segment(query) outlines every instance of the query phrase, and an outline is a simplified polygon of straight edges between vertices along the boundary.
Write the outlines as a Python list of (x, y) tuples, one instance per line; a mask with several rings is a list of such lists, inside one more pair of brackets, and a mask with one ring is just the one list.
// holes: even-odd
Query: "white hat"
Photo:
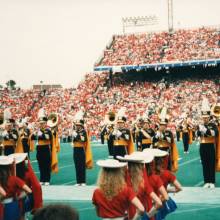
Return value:
[(119, 162), (118, 160), (112, 159), (108, 159), (104, 160), (98, 160), (96, 164), (101, 167), (106, 168), (121, 168), (126, 166), (127, 164), (128, 163)]
[(125, 155), (124, 157), (120, 156), (117, 156), (117, 160), (118, 159), (122, 161), (132, 162), (137, 163), (144, 163), (144, 160), (143, 155), (139, 154), (134, 154), (134, 153), (130, 155)]
[(151, 154), (155, 157), (163, 157), (168, 155), (168, 152), (158, 149), (144, 149), (144, 151), (143, 152), (147, 154)]
[(27, 157), (27, 153), (15, 153), (10, 155), (7, 157), (13, 158), (11, 159), (15, 160), (16, 165), (17, 164), (23, 162)]
[(139, 152), (134, 152), (130, 155), (135, 155), (137, 158), (138, 156), (143, 159), (142, 163), (149, 163), (153, 161), (154, 157), (155, 156), (151, 153), (150, 152), (146, 154), (147, 153), (141, 152), (137, 151)]
[(11, 158), (7, 156), (0, 156), (0, 165), (9, 165), (13, 163), (13, 158)]

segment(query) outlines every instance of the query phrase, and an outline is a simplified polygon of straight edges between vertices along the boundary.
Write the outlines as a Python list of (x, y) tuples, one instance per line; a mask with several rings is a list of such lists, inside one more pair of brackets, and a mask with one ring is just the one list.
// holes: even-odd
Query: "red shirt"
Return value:
[(170, 183), (173, 183), (176, 179), (175, 175), (174, 175), (168, 170), (163, 170), (160, 175), (160, 177), (162, 181), (165, 188), (167, 189), (167, 185)]
[[(144, 186), (145, 187), (139, 187), (139, 189), (137, 195), (138, 198), (142, 204), (144, 206), (145, 210), (149, 210), (152, 206), (152, 201), (150, 195), (153, 191), (153, 189), (150, 184), (146, 174), (145, 169), (143, 170)], [(129, 219), (133, 219), (134, 216), (136, 212), (136, 208), (132, 203), (129, 208)], [(127, 175), (127, 184), (132, 187), (132, 185), (131, 180), (129, 175)]]
[(160, 177), (159, 175), (153, 174), (148, 177), (149, 178), (149, 182), (153, 189), (153, 190), (157, 195), (158, 197), (160, 194), (159, 189), (162, 185), (163, 187), (163, 182)]
[(13, 197), (14, 197), (18, 194), (19, 194), (21, 190), (25, 184), (25, 182), (19, 178), (15, 176), (9, 176), (7, 186), (5, 190), (6, 192), (6, 198)]
[(97, 189), (94, 191), (92, 200), (94, 205), (96, 205), (98, 212), (98, 216), (104, 218), (112, 218), (121, 217), (125, 216), (125, 213), (128, 209), (131, 202), (135, 197), (135, 193), (133, 192), (132, 188), (126, 186), (117, 196), (113, 197), (113, 199), (109, 200), (106, 199), (103, 193), (100, 189)]
[(25, 174), (24, 180), (27, 185), (32, 189), (34, 204), (34, 205), (33, 209), (37, 209), (42, 207), (43, 205), (42, 193), (42, 189), (40, 184), (34, 172), (30, 163), (30, 161), (28, 161), (28, 169)]

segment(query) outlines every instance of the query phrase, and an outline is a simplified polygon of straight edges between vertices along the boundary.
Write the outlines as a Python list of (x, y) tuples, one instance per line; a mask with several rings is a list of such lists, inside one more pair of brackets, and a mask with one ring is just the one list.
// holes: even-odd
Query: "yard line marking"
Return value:
[(88, 210), (92, 210), (96, 208), (92, 207), (86, 207), (88, 208), (77, 209), (80, 211)]
[(191, 163), (200, 159), (200, 157), (196, 157), (196, 158), (189, 160), (180, 164), (179, 163), (179, 167), (183, 166), (187, 164)]
[(201, 186), (204, 182), (205, 181), (201, 181), (195, 185), (193, 186), (196, 187)]
[(60, 185), (67, 185), (71, 183), (76, 183), (76, 181), (74, 180), (72, 181), (66, 182)]

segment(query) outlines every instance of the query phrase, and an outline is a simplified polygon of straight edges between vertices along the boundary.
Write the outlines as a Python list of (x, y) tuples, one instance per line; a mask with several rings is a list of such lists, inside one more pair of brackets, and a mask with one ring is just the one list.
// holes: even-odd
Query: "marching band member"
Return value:
[(189, 152), (189, 145), (192, 144), (192, 127), (189, 121), (189, 117), (188, 119), (187, 114), (184, 114), (185, 117), (184, 117), (181, 125), (182, 139), (183, 144), (184, 148), (184, 154), (188, 154)]
[(167, 129), (168, 120), (167, 111), (166, 107), (162, 108), (160, 115), (160, 125), (158, 130), (153, 138), (154, 147), (168, 152), (168, 155), (166, 160), (164, 160), (164, 168), (167, 169), (172, 170), (173, 172), (177, 171), (178, 167), (178, 150), (175, 143), (172, 132), (171, 131)]
[(94, 206), (95, 204), (97, 215), (105, 220), (109, 219), (113, 219), (122, 220), (124, 219), (129, 208), (129, 205), (132, 204), (137, 208), (137, 215), (132, 219), (138, 219), (138, 215), (144, 215), (144, 207), (136, 196), (132, 189), (133, 188), (128, 187), (125, 180), (125, 170), (127, 163), (123, 163), (113, 159), (109, 159), (105, 160), (101, 160), (97, 161), (97, 165), (102, 168), (98, 179), (98, 188), (94, 191), (92, 199)]
[(129, 129), (125, 128), (126, 117), (125, 116), (125, 109), (123, 108), (121, 109), (120, 109), (117, 115), (117, 123), (115, 128), (111, 135), (113, 139), (113, 148), (114, 158), (116, 158), (116, 156), (123, 156), (127, 154), (131, 154), (134, 150), (133, 138)]
[(18, 138), (18, 133), (17, 131), (13, 126), (14, 119), (12, 119), (11, 113), (9, 109), (5, 109), (4, 114), (4, 119), (5, 129), (3, 133), (3, 142), (4, 154), (7, 155), (13, 154), (15, 151), (16, 146)]
[(34, 139), (31, 133), (29, 127), (28, 129), (27, 119), (25, 118), (26, 119), (22, 119), (20, 123), (18, 123), (18, 132), (19, 136), (15, 152), (18, 153), (27, 153), (29, 157), (30, 150), (31, 151), (33, 151), (34, 145)]
[(152, 140), (155, 134), (154, 130), (151, 127), (150, 129), (150, 124), (151, 122), (147, 115), (144, 117), (143, 117), (142, 121), (141, 125), (142, 124), (141, 128), (137, 129), (136, 142), (138, 146), (138, 150), (141, 151), (142, 151), (147, 148), (150, 148), (152, 144)]
[(52, 173), (58, 173), (58, 159), (57, 154), (60, 150), (60, 144), (58, 134), (58, 123), (59, 119), (58, 114), (54, 113), (51, 113), (48, 118), (47, 124), (50, 129), (51, 129), (52, 137), (52, 141), (51, 158), (51, 167)]
[(214, 116), (216, 120), (215, 124), (216, 123), (218, 129), (218, 133), (216, 147), (216, 171), (219, 172), (220, 172), (220, 99), (219, 101), (218, 99), (216, 104), (212, 106), (211, 111), (213, 118)]
[(51, 148), (53, 143), (52, 142), (52, 134), (49, 128), (47, 128), (47, 118), (44, 109), (40, 109), (38, 113), (38, 118), (39, 128), (36, 134), (35, 133), (35, 138), (37, 141), (37, 159), (39, 167), (40, 175), (40, 181), (41, 185), (50, 185), (51, 173)]
[(107, 140), (108, 149), (110, 157), (111, 156), (113, 156), (113, 140), (112, 135), (111, 135), (114, 129), (114, 125), (116, 117), (114, 112), (110, 111), (105, 117), (104, 124), (101, 129), (101, 133), (100, 133), (102, 144), (104, 144), (104, 141)]
[(21, 211), (19, 208), (17, 197), (23, 190), (27, 193), (32, 193), (31, 189), (26, 185), (24, 181), (23, 181), (19, 178), (13, 175), (13, 165), (14, 160), (10, 157), (6, 156), (0, 156), (0, 184), (6, 193), (6, 195), (2, 201), (0, 203), (0, 217), (4, 217), (0, 220), (20, 220), (21, 215)]
[(202, 164), (203, 170), (204, 184), (204, 188), (215, 188), (215, 169), (216, 157), (215, 153), (216, 149), (215, 148), (216, 142), (218, 135), (218, 129), (215, 123), (211, 122), (210, 121), (210, 108), (209, 103), (207, 99), (204, 99), (202, 102), (201, 114), (202, 114), (203, 123), (199, 125), (196, 134), (199, 140), (200, 144), (200, 153)]
[(90, 139), (88, 133), (85, 128), (84, 126), (84, 122), (83, 118), (84, 112), (80, 111), (76, 113), (75, 117), (74, 126), (72, 134), (73, 138), (73, 158), (75, 165), (76, 175), (76, 179), (77, 181), (76, 186), (85, 186), (86, 184), (86, 168), (90, 169), (93, 167), (92, 154), (90, 146)]

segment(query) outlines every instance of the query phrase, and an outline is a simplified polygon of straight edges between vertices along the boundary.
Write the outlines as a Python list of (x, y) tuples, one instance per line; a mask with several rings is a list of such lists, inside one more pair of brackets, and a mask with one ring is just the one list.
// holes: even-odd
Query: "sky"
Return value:
[[(69, 87), (76, 86), (83, 78), (86, 73), (92, 72), (95, 61), (100, 57), (106, 45), (110, 40), (113, 34), (122, 34), (122, 17), (157, 15), (159, 23), (151, 29), (159, 29), (163, 30), (167, 29), (167, 0), (0, 0), (0, 84), (5, 86), (5, 82), (11, 79), (15, 80), (18, 86), (22, 88), (30, 88), (34, 84), (39, 84), (40, 82), (61, 84), (65, 87)], [(174, 10), (174, 28), (193, 27), (198, 27), (204, 25), (220, 25), (220, 15), (219, 11), (220, 5), (220, 0), (173, 0)]]

